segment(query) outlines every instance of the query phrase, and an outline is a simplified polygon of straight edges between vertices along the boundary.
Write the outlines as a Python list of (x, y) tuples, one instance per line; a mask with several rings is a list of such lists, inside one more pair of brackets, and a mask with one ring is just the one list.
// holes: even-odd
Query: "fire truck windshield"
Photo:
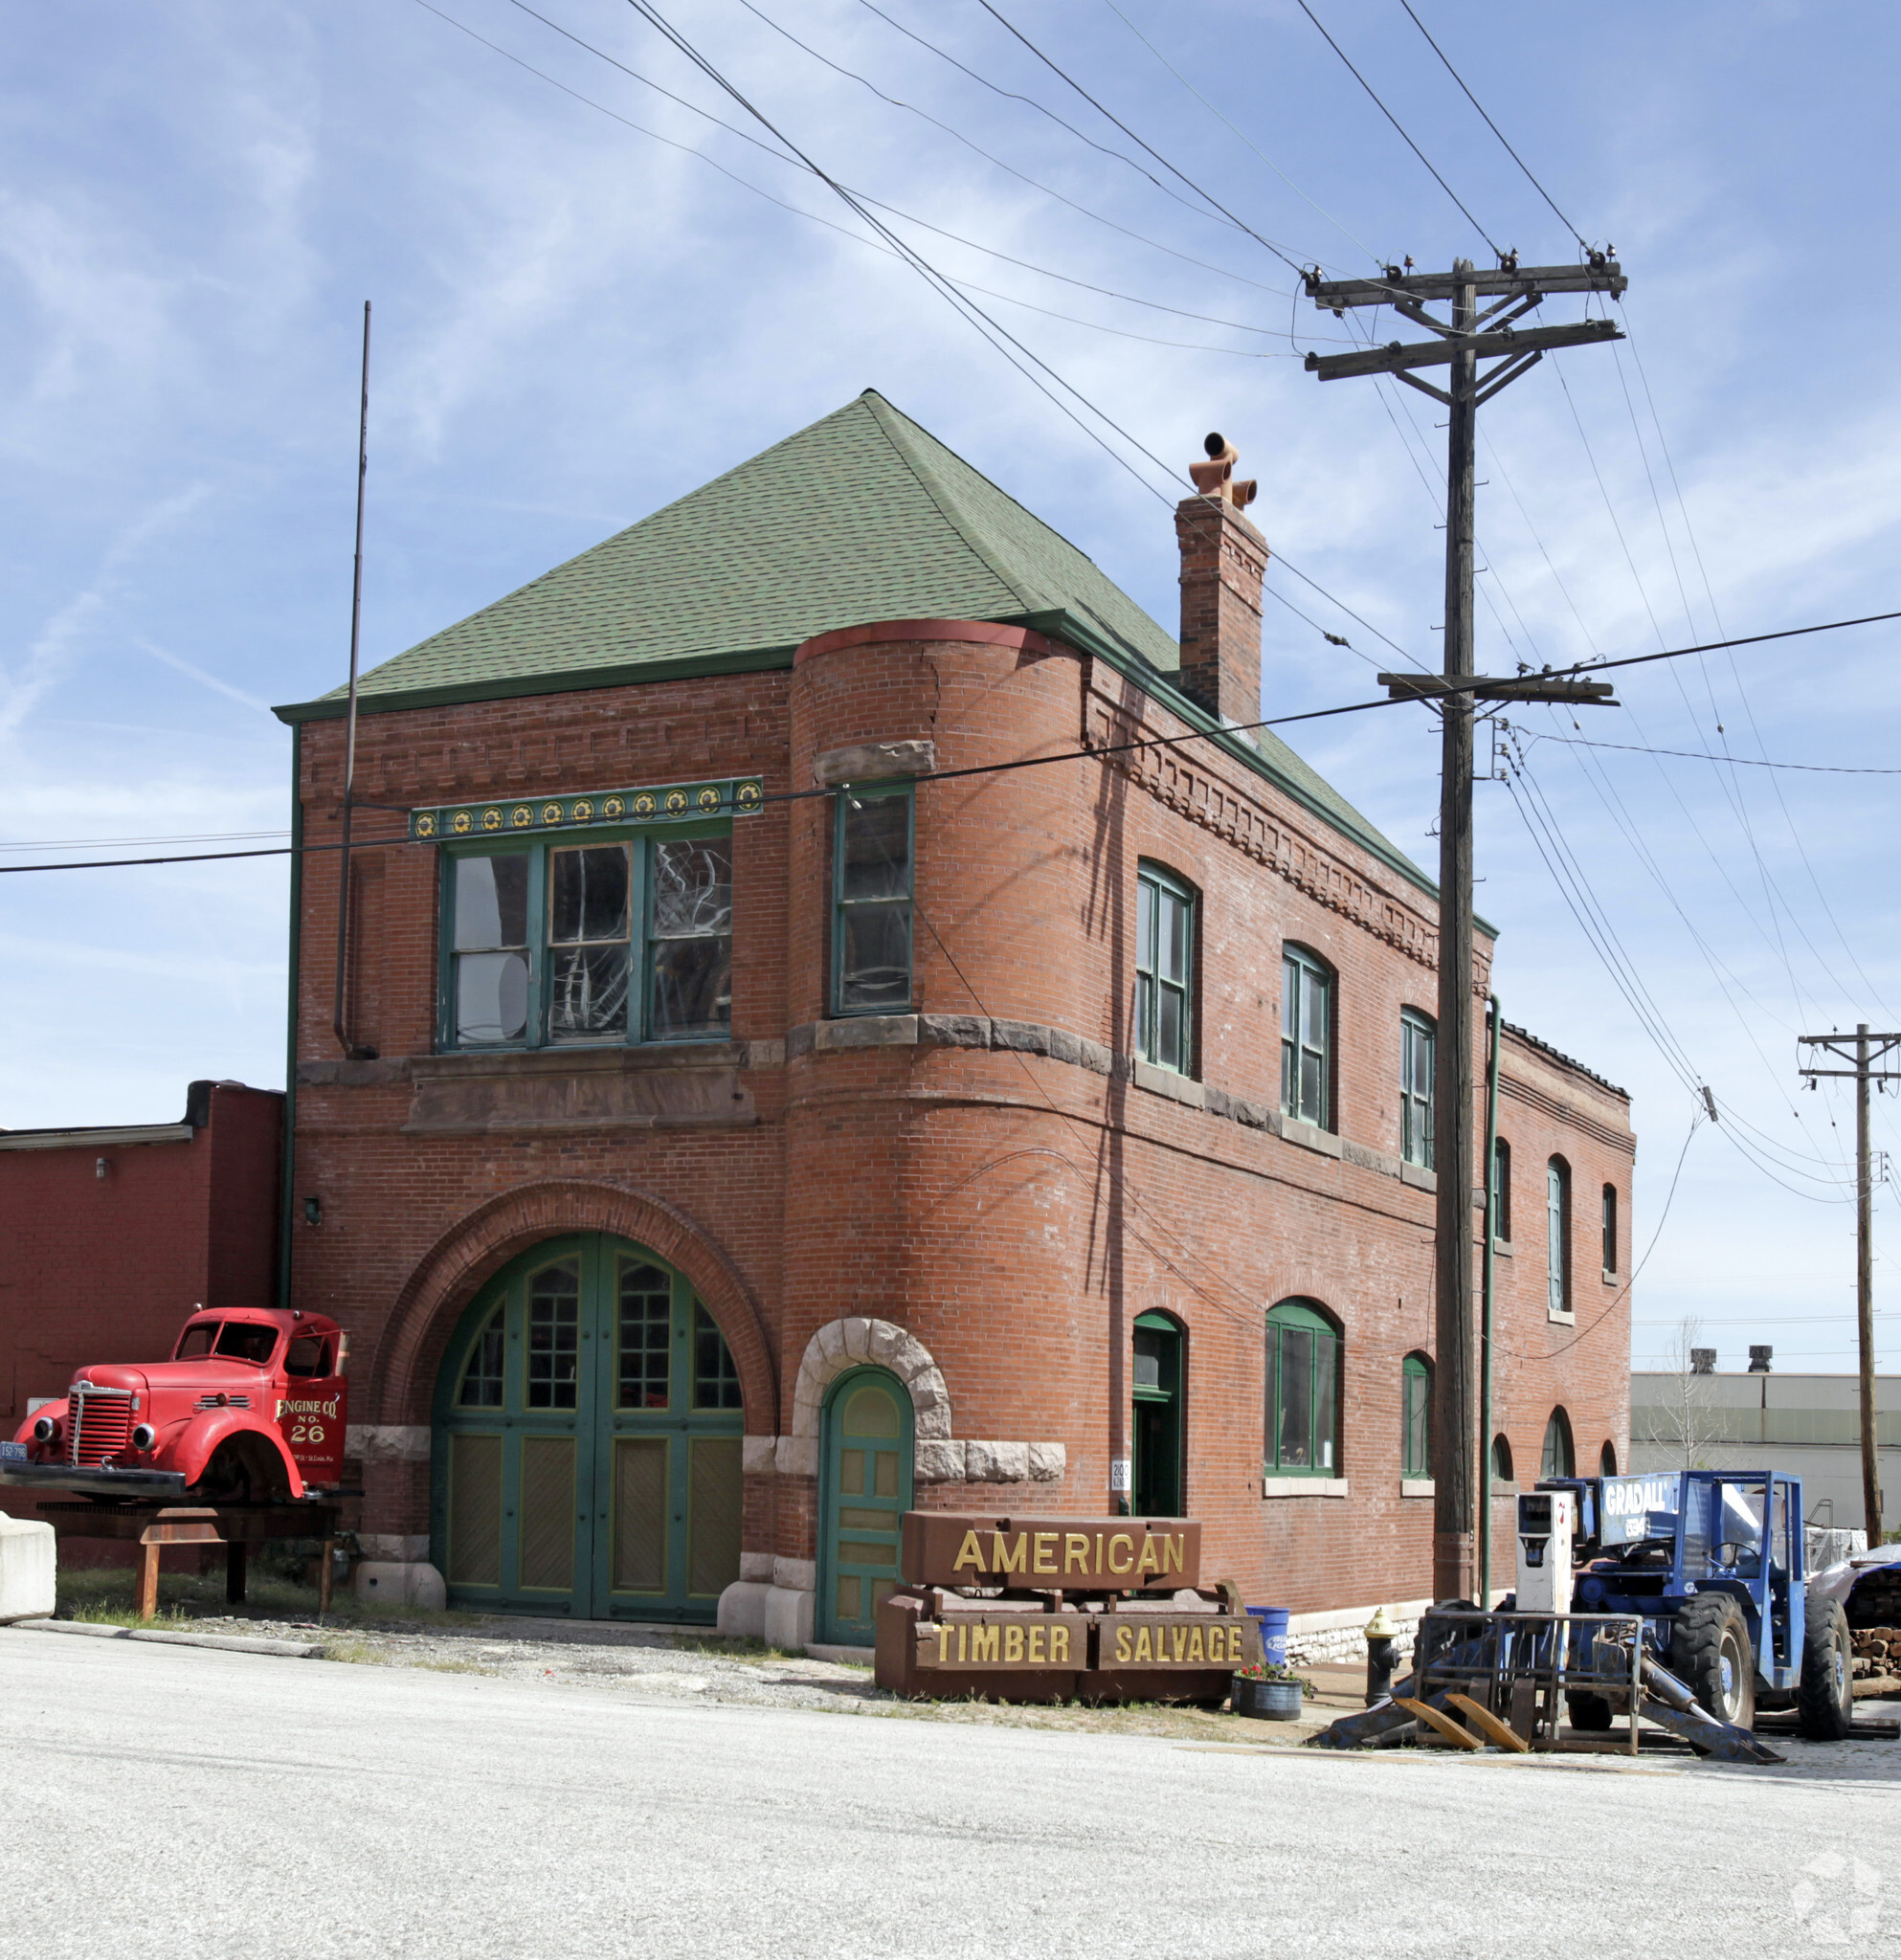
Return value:
[(278, 1329), (272, 1326), (239, 1322), (227, 1322), (220, 1328), (213, 1351), (214, 1356), (238, 1360), (261, 1366), (269, 1362), (279, 1337)]

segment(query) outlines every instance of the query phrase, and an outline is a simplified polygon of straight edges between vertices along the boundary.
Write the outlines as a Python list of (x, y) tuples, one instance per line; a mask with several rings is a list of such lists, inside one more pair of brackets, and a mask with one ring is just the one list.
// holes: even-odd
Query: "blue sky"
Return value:
[[(334, 685), (346, 664), (359, 308), (377, 305), (364, 656), (372, 665), (874, 385), (1080, 544), (1173, 628), (1174, 483), (1084, 410), (1119, 462), (1021, 379), (816, 181), (658, 94), (508, 1), (71, 1), (54, 10), (9, 0), (0, 122), (1, 862), (114, 854), (90, 840), (263, 835), (286, 825), (288, 736), (265, 710)], [(1487, 412), (1480, 461), (1481, 665), (1615, 656), (1900, 606), (1895, 375), (1878, 322), (1895, 296), (1888, 97), (1901, 29), (1888, 7), (1685, 4), (1510, 10), (1416, 0), (1418, 12), (1561, 210), (1625, 263), (1629, 343), (1550, 359)], [(1637, 669), (1582, 730), (1543, 710), (1523, 715), (1526, 777), (1479, 787), (1481, 907), (1505, 927), (1496, 975), (1510, 1015), (1634, 1092), (1639, 1251), (1666, 1219), (1638, 1290), (1640, 1366), (1692, 1315), (1731, 1367), (1770, 1340), (1782, 1366), (1852, 1360), (1851, 1104), (1839, 1087), (1799, 1096), (1795, 1035), (1836, 1026), (1901, 1027), (1893, 890), (1894, 781), (1560, 746), (1555, 736), (1854, 768), (1897, 766), (1893, 626)], [(906, 224), (904, 234), (1083, 395), (1173, 468), (1216, 426), (1239, 444), (1269, 542), (1332, 597), (1274, 567), (1273, 588), (1351, 651), (1270, 602), (1263, 691), (1269, 714), (1361, 698), (1392, 649), (1438, 663), (1441, 445), (1431, 403), (1380, 383), (1316, 384), (1296, 356), (1346, 328), (1295, 299), (1289, 267), (1147, 155), (974, 1), (675, 1), (668, 17), (832, 175), (970, 245)], [(999, 0), (1000, 10), (1095, 99), (1286, 256), (1351, 277), (1409, 254), (1424, 268), (1487, 247), (1293, 1)], [(15, 1034), (0, 1062), (0, 1125), (140, 1121), (174, 1114), (192, 1076), (282, 1081), (283, 859), (0, 878), (0, 932)], [(1314, 10), (1487, 234), (1532, 263), (1575, 258), (1576, 241), (1481, 121), (1396, 0), (1315, 0)], [(1288, 732), (1399, 844), (1431, 864), (1437, 750), (1423, 714), (1403, 708)], [(621, 0), (535, 0), (548, 19), (724, 121), (747, 121)], [(1540, 858), (1521, 809), (1543, 815), (1614, 928), (1634, 1011)], [(1877, 1199), (1877, 1299), (1901, 1283), (1894, 1188)], [(1876, 1143), (1901, 1149), (1893, 1101), (1877, 1103)], [(1725, 1120), (1690, 1130), (1707, 1080)]]

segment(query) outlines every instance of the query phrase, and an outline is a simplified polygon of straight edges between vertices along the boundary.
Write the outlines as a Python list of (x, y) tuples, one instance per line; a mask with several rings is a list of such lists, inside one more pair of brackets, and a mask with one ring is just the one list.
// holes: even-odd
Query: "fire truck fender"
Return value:
[(235, 1437), (255, 1437), (257, 1444), (271, 1451), (281, 1463), (289, 1494), (294, 1499), (303, 1497), (302, 1479), (277, 1428), (254, 1412), (223, 1407), (194, 1416), (168, 1446), (164, 1467), (183, 1471), (189, 1483), (198, 1482), (219, 1446)]

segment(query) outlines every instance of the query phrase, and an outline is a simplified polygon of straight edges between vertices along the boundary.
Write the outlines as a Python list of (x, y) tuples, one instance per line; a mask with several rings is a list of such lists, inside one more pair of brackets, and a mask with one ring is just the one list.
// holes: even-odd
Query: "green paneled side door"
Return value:
[(824, 1643), (873, 1645), (876, 1607), (897, 1586), (900, 1520), (913, 1501), (913, 1414), (909, 1396), (896, 1378), (881, 1369), (855, 1369), (834, 1383), (825, 1402), (821, 1427), (820, 1521), (816, 1635)]
[(434, 1553), (457, 1603), (577, 1616), (712, 1621), (720, 1592), (739, 1574), (742, 1414), (738, 1376), (723, 1334), (682, 1276), (638, 1246), (599, 1234), (546, 1240), (493, 1279), (458, 1326), (437, 1385), (433, 1465)]

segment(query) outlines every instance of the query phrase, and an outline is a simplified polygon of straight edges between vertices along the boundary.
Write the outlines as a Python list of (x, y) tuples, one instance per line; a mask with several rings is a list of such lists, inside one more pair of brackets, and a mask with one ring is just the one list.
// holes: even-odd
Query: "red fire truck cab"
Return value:
[(46, 1405), (28, 1416), (11, 1442), (0, 1442), (0, 1483), (73, 1490), (93, 1498), (181, 1497), (220, 1503), (297, 1499), (341, 1483), (346, 1419), (347, 1333), (326, 1317), (286, 1310), (251, 1308), (195, 1312), (184, 1325), (168, 1359), (147, 1364), (87, 1364), (75, 1373), (64, 1406)]

